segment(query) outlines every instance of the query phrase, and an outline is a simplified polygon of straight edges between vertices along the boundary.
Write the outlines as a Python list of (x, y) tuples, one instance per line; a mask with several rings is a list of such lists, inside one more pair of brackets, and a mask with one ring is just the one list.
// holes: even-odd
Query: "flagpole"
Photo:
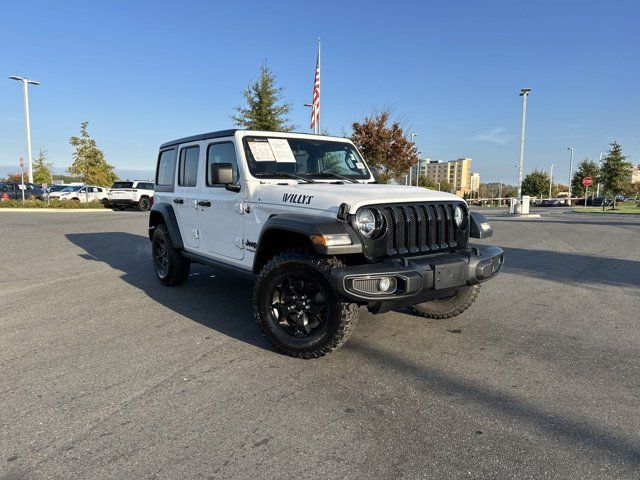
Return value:
[[(320, 66), (321, 56), (321, 48), (320, 37), (318, 37), (318, 73), (319, 83), (318, 88), (319, 98), (322, 98), (320, 97), (321, 85), (321, 73), (320, 75), (321, 70)], [(316, 123), (316, 134), (320, 134), (320, 104), (318, 104), (317, 112), (315, 112), (317, 120)]]

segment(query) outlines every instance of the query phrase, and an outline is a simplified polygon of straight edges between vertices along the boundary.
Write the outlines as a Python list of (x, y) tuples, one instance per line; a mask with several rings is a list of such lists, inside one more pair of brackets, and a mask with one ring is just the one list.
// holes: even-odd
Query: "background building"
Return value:
[(479, 192), (480, 186), (480, 177), (479, 173), (475, 172), (477, 173), (471, 173), (470, 180), (470, 192), (472, 196), (476, 196)]
[(451, 187), (451, 192), (461, 196), (470, 192), (471, 182), (471, 158), (461, 158), (456, 160), (445, 162), (438, 160), (437, 161), (426, 159), (420, 162), (420, 176), (425, 175), (432, 183), (441, 184), (448, 183)]
[(640, 165), (633, 167), (631, 173), (631, 183), (633, 184), (640, 183)]

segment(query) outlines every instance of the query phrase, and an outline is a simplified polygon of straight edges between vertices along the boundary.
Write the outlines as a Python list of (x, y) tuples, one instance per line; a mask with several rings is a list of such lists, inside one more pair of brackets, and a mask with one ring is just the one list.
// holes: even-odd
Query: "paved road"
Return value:
[(343, 349), (317, 361), (300, 361), (276, 354), (260, 336), (252, 320), (250, 302), (251, 281), (198, 266), (186, 286), (171, 289), (159, 287), (151, 273), (145, 215), (133, 212), (60, 214), (0, 212), (0, 266), (0, 479), (83, 478), (296, 478), (594, 478), (640, 478), (640, 218), (573, 216), (560, 209), (546, 212), (541, 220), (492, 219), (497, 230), (493, 241), (506, 249), (508, 262), (500, 278), (485, 285), (474, 308), (454, 320), (432, 322), (397, 312), (373, 316), (364, 311), (354, 336)]

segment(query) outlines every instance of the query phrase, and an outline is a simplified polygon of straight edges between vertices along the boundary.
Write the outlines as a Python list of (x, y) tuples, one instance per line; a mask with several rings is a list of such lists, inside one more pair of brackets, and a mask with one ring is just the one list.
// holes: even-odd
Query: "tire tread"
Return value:
[(266, 263), (257, 277), (253, 294), (254, 317), (262, 333), (276, 349), (285, 354), (294, 357), (304, 359), (312, 359), (321, 357), (341, 347), (348, 339), (355, 328), (358, 317), (358, 308), (355, 303), (337, 302), (340, 309), (337, 331), (329, 342), (316, 349), (308, 351), (297, 351), (289, 349), (276, 338), (272, 336), (268, 330), (263, 324), (259, 314), (258, 297), (259, 286), (266, 275), (273, 269), (284, 263), (293, 262), (310, 264), (322, 272), (328, 278), (331, 269), (343, 266), (342, 262), (334, 257), (322, 257), (310, 254), (302, 250), (295, 250), (285, 251), (273, 257)]
[(437, 313), (433, 312), (426, 312), (412, 305), (408, 309), (414, 314), (425, 318), (436, 319), (446, 319), (456, 317), (465, 311), (475, 302), (480, 290), (480, 284), (471, 286), (470, 292), (463, 302), (447, 311)]

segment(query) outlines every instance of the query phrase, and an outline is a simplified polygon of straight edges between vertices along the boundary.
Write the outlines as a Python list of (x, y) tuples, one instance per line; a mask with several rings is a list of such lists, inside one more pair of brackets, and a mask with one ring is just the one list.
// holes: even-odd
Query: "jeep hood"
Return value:
[(411, 186), (359, 183), (355, 184), (317, 183), (293, 183), (288, 185), (262, 184), (256, 193), (262, 203), (296, 206), (308, 209), (328, 211), (337, 211), (340, 204), (345, 203), (350, 205), (349, 213), (355, 213), (357, 209), (365, 205), (395, 203), (423, 202), (428, 201), (465, 201), (458, 196), (444, 192), (431, 190), (420, 187)]

